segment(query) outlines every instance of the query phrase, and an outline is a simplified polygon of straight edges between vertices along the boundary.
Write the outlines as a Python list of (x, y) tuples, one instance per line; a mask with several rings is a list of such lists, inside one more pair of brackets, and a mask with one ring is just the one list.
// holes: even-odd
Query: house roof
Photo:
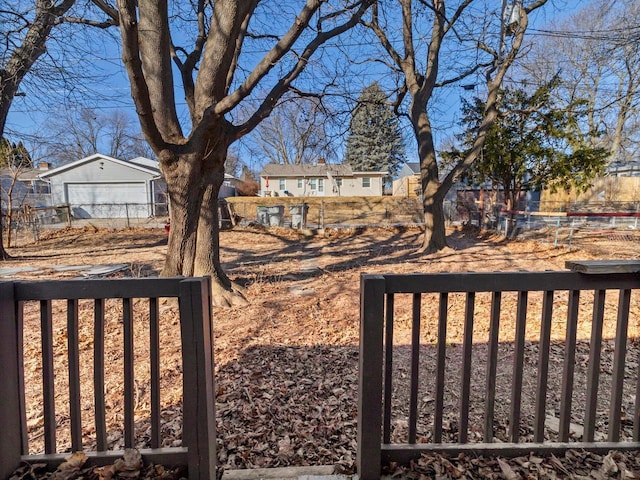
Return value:
[[(144, 157), (139, 157), (131, 161), (127, 161), (101, 154), (94, 154), (73, 162), (45, 171), (38, 176), (41, 178), (46, 178), (57, 175), (62, 172), (76, 168), (85, 164), (100, 160), (106, 160), (116, 163), (154, 175), (160, 175), (159, 165), (157, 161), (145, 159), (144, 166), (141, 161)], [(155, 167), (150, 165), (155, 163)]]
[(398, 173), (398, 178), (404, 177), (410, 175), (416, 175), (420, 174), (420, 162), (404, 162)]
[(17, 170), (7, 167), (3, 167), (5, 168), (0, 168), (0, 177), (8, 177), (12, 178), (17, 174), (17, 180), (22, 181), (30, 181), (38, 179), (38, 177), (43, 171), (38, 169), (28, 168), (22, 168)]
[(264, 166), (260, 174), (261, 177), (271, 176), (274, 177), (326, 177), (330, 175), (338, 177), (350, 177), (357, 174), (361, 175), (365, 174), (375, 176), (379, 175), (382, 176), (387, 175), (387, 172), (354, 172), (350, 166), (345, 164), (319, 164), (315, 165), (307, 164), (292, 165), (286, 164), (277, 164), (271, 163)]

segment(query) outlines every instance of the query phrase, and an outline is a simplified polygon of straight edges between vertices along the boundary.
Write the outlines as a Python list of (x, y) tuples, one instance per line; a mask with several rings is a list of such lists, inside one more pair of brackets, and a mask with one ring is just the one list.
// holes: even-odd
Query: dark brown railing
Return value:
[[(207, 479), (215, 478), (215, 413), (210, 288), (208, 278), (172, 279), (148, 279), (70, 280), (26, 282), (18, 281), (0, 282), (0, 367), (2, 371), (0, 406), (0, 478), (7, 478), (21, 461), (59, 463), (67, 455), (59, 451), (61, 424), (70, 425), (70, 451), (86, 451), (91, 462), (96, 465), (112, 463), (123, 451), (109, 450), (107, 413), (112, 409), (105, 398), (105, 376), (112, 378), (116, 369), (105, 356), (105, 314), (117, 314), (122, 342), (123, 370), (115, 373), (123, 389), (120, 409), (123, 418), (119, 427), (123, 433), (125, 449), (147, 444), (141, 451), (144, 460), (171, 466), (188, 466), (189, 478)], [(177, 367), (182, 373), (182, 439), (180, 447), (163, 447), (161, 403), (161, 367), (159, 326), (162, 319), (160, 302), (178, 298), (179, 320), (175, 334), (180, 336), (182, 364)], [(30, 449), (25, 400), (25, 305), (36, 303), (38, 312), (29, 309), (29, 328), (39, 328), (38, 365), (41, 370), (41, 394), (43, 421), (43, 449), (35, 454)], [(134, 411), (138, 380), (134, 373), (139, 361), (149, 370), (149, 407), (150, 439), (141, 441)], [(93, 380), (81, 383), (81, 341), (78, 337), (79, 323), (93, 317), (93, 335), (90, 353), (93, 360)], [(83, 424), (83, 410), (87, 410), (86, 404), (81, 404), (81, 388), (93, 388), (93, 404), (89, 410), (92, 425)], [(140, 359), (133, 342), (148, 343), (148, 358)], [(133, 336), (139, 322), (147, 324), (149, 337), (144, 339)], [(68, 392), (56, 388), (56, 374), (68, 378)], [(54, 335), (66, 335), (65, 351), (55, 348)], [(64, 420), (55, 412), (61, 397), (67, 402)], [(90, 444), (95, 451), (89, 451), (86, 429), (94, 432)], [(53, 309), (54, 302), (66, 302), (66, 309)], [(67, 321), (55, 316), (61, 310)]]
[[(633, 352), (628, 349), (629, 314), (636, 329), (640, 320), (640, 262), (577, 262), (569, 266), (576, 271), (550, 272), (415, 274), (409, 275), (362, 275), (361, 280), (361, 306), (359, 374), (358, 469), (361, 480), (379, 478), (382, 464), (392, 462), (405, 463), (425, 452), (471, 453), (512, 456), (534, 451), (541, 453), (577, 448), (599, 450), (640, 448), (640, 384), (638, 380), (638, 347), (635, 341)], [(603, 323), (610, 317), (615, 324), (615, 338), (609, 343), (603, 342)], [(606, 382), (601, 371), (605, 345), (612, 359)], [(587, 324), (590, 329), (590, 339), (579, 342), (578, 327)], [(479, 314), (485, 315), (488, 332), (474, 330)], [(398, 341), (394, 333), (400, 326), (407, 331), (407, 341)], [(579, 389), (585, 396), (584, 410), (573, 401)], [(550, 367), (550, 355), (562, 349), (561, 361)], [(633, 403), (624, 410), (631, 413), (622, 419), (623, 401)], [(634, 354), (634, 361), (626, 365), (627, 352)], [(447, 328), (457, 328), (456, 335), (448, 335)], [(459, 371), (450, 366), (455, 356)], [(575, 375), (578, 368), (585, 370), (582, 377)], [(549, 425), (550, 417), (557, 420), (555, 427)]]

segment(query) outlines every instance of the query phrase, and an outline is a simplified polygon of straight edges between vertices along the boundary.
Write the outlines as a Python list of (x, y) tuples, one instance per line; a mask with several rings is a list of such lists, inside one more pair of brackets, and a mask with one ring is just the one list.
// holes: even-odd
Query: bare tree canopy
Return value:
[[(380, 2), (375, 4), (363, 22), (374, 34), (387, 58), (383, 62), (398, 78), (396, 107), (411, 122), (420, 161), (423, 208), (426, 228), (422, 250), (428, 252), (440, 250), (446, 246), (443, 206), (444, 197), (461, 173), (474, 162), (481, 150), (489, 129), (497, 116), (496, 103), (498, 91), (507, 72), (519, 53), (528, 23), (528, 14), (544, 5), (546, 0), (523, 2), (485, 2), (474, 0), (400, 0), (394, 3)], [(451, 169), (447, 175), (441, 178), (435, 146), (431, 116), (436, 91), (444, 86), (474, 82), (483, 78), (486, 97), (486, 109), (474, 143), (467, 156)]]
[[(3, 48), (0, 48), (0, 138), (4, 135), (7, 117), (13, 101), (28, 74), (35, 75), (34, 64), (46, 54), (48, 43), (52, 41), (54, 30), (66, 24), (75, 23), (88, 24), (104, 28), (114, 23), (110, 20), (104, 22), (94, 21), (82, 15), (86, 12), (82, 9), (74, 13), (75, 0), (35, 0), (31, 1), (19, 0), (4, 0), (0, 9), (0, 40)], [(64, 79), (65, 69), (54, 61), (50, 62), (51, 70), (44, 69), (40, 71), (46, 85)], [(0, 221), (0, 260), (7, 257), (2, 240), (2, 225)]]
[(588, 102), (585, 109), (589, 113), (582, 125), (584, 132), (590, 134), (593, 146), (606, 148), (610, 154), (610, 161), (621, 165), (637, 159), (640, 148), (640, 122), (638, 118), (640, 99), (640, 4), (634, 0), (595, 0), (568, 19), (537, 32), (541, 35), (532, 46), (533, 52), (526, 58), (525, 67), (539, 83), (556, 74), (562, 79), (564, 88), (559, 92), (559, 97), (567, 106), (578, 97)]
[[(227, 305), (244, 301), (240, 287), (232, 283), (221, 267), (219, 253), (218, 194), (224, 178), (224, 166), (229, 148), (233, 143), (255, 129), (272, 111), (282, 97), (300, 81), (299, 90), (308, 87), (310, 78), (302, 76), (313, 65), (314, 59), (328, 52), (325, 48), (356, 25), (372, 0), (350, 1), (308, 0), (304, 2), (284, 2), (249, 0), (217, 0), (213, 2), (165, 2), (153, 0), (118, 0), (117, 5), (104, 10), (112, 10), (120, 27), (123, 60), (129, 77), (132, 95), (143, 132), (161, 164), (171, 203), (171, 227), (167, 254), (163, 275), (210, 275), (213, 279), (213, 300), (216, 305)], [(186, 99), (188, 118), (182, 121), (177, 99)], [(177, 68), (180, 79), (173, 77)]]
[(332, 142), (332, 138), (327, 132), (327, 125), (331, 121), (320, 99), (313, 97), (296, 97), (288, 96), (273, 110), (272, 114), (259, 125), (253, 134), (254, 140), (251, 150), (252, 154), (260, 158), (266, 159), (269, 163), (290, 164), (307, 164), (316, 161), (320, 158), (331, 159), (334, 155), (336, 147)]
[(47, 161), (59, 165), (80, 159), (96, 153), (103, 153), (115, 158), (130, 159), (139, 156), (149, 157), (153, 155), (140, 132), (138, 121), (120, 110), (115, 110), (105, 113), (89, 108), (85, 108), (78, 111), (69, 112), (65, 115), (50, 118), (45, 127), (47, 133), (42, 140)]

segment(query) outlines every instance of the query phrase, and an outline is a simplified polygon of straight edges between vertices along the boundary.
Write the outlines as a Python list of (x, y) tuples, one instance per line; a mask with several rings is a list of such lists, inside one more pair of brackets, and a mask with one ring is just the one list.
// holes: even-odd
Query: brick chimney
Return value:
[(318, 165), (325, 165), (326, 163), (326, 159), (321, 157), (322, 158), (318, 158)]
[(39, 162), (38, 165), (38, 170), (40, 170), (45, 171), (50, 169), (51, 167), (51, 163), (47, 162)]

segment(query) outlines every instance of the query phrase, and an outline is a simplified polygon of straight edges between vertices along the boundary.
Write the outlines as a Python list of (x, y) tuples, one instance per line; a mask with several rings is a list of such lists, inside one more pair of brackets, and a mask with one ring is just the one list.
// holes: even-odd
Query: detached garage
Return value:
[(40, 175), (40, 178), (50, 183), (53, 204), (69, 204), (74, 218), (145, 218), (158, 214), (166, 213), (164, 193), (166, 191), (157, 162), (144, 158), (137, 158), (129, 161), (125, 161), (99, 154), (93, 155), (48, 171)]

